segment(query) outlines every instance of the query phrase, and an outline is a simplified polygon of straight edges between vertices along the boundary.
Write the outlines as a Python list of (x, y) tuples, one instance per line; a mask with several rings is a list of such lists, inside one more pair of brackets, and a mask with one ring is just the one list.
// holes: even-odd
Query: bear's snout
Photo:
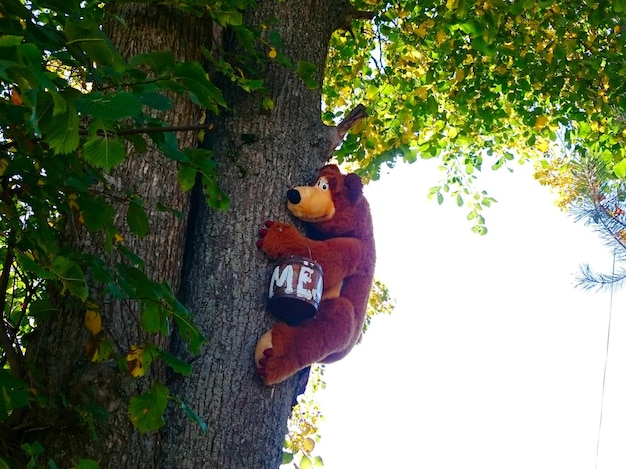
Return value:
[(287, 198), (291, 204), (299, 204), (301, 200), (301, 196), (298, 190), (294, 189), (289, 189), (287, 192)]

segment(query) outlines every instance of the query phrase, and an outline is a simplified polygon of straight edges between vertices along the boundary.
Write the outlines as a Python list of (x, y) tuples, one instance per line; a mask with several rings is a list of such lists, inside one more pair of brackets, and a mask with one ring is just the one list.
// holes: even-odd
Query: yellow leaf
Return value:
[(78, 210), (79, 208), (79, 206), (76, 201), (77, 197), (77, 193), (73, 193), (68, 195), (68, 204), (72, 210)]
[(85, 345), (88, 358), (92, 362), (97, 362), (99, 357), (99, 345), (100, 341), (95, 338), (90, 338)]
[(463, 69), (459, 68), (457, 68), (455, 72), (454, 78), (453, 78), (455, 82), (459, 83), (460, 82), (465, 78), (465, 73)]
[(114, 236), (114, 242), (117, 244), (119, 244), (123, 242), (124, 238), (118, 233), (117, 232)]
[(306, 438), (303, 442), (303, 448), (305, 451), (306, 452), (310, 454), (313, 450), (315, 446), (315, 441), (311, 438)]
[(97, 305), (92, 304), (88, 304), (88, 308), (85, 314), (85, 326), (93, 335), (97, 335), (101, 331), (102, 327), (102, 319), (100, 314), (97, 309)]
[(8, 167), (9, 163), (7, 159), (2, 158), (1, 160), (0, 158), (0, 176), (4, 174), (4, 173)]
[(144, 347), (140, 346), (132, 346), (126, 357), (127, 367), (129, 374), (134, 377), (140, 377), (144, 375), (146, 371), (143, 363), (144, 357), (143, 358)]
[(549, 120), (547, 116), (537, 116), (534, 126), (535, 130), (540, 130), (542, 129), (548, 124)]
[(363, 131), (366, 122), (365, 119), (361, 119), (352, 127), (351, 132), (351, 133), (355, 134), (360, 133)]
[(426, 100), (428, 96), (428, 91), (426, 87), (421, 87), (416, 90), (416, 96), (421, 100)]
[(440, 30), (437, 31), (436, 38), (436, 42), (438, 45), (442, 43), (446, 40), (447, 36), (445, 31), (440, 29)]
[(539, 151), (544, 152), (544, 153), (548, 151), (549, 147), (549, 145), (548, 141), (543, 140), (545, 141), (538, 142), (536, 146)]
[(273, 47), (271, 47), (268, 53), (268, 57), (272, 59), (275, 59), (277, 56), (277, 52), (275, 48)]

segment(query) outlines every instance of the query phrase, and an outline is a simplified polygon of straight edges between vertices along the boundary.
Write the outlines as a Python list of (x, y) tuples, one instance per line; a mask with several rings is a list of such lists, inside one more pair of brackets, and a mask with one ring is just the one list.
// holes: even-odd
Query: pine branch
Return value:
[(588, 264), (586, 264), (580, 267), (580, 275), (576, 277), (576, 281), (575, 285), (585, 290), (593, 290), (600, 291), (612, 288), (621, 288), (626, 282), (626, 270), (623, 269), (616, 273), (606, 274), (594, 272)]

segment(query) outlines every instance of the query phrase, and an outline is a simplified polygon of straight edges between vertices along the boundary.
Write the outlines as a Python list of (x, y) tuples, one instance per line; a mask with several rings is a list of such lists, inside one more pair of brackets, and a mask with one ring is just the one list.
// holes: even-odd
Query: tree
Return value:
[(617, 177), (611, 167), (612, 161), (606, 156), (598, 155), (592, 150), (579, 148), (569, 152), (563, 151), (560, 157), (555, 158), (548, 164), (544, 164), (537, 169), (536, 176), (541, 183), (552, 188), (556, 192), (558, 206), (573, 215), (577, 221), (590, 225), (600, 236), (606, 246), (612, 250), (614, 258), (612, 273), (597, 273), (587, 263), (581, 267), (577, 281), (577, 286), (587, 289), (597, 289), (622, 287), (626, 279), (626, 272), (623, 266), (626, 257), (626, 213), (624, 203), (626, 196), (626, 188), (623, 179)]
[[(498, 169), (514, 158), (545, 157), (550, 142), (560, 135), (568, 142), (594, 142), (611, 156), (610, 171), (624, 177), (623, 125), (614, 109), (623, 110), (624, 2), (448, 1), (307, 1), (281, 2), (249, 0), (152, 2), (76, 2), (6, 0), (0, 7), (2, 99), (0, 103), (2, 196), (3, 320), (1, 334), (5, 404), (2, 435), (11, 460), (32, 459), (70, 467), (89, 457), (105, 467), (277, 467), (292, 402), (307, 374), (270, 389), (255, 379), (252, 352), (256, 340), (271, 324), (263, 302), (267, 264), (254, 248), (257, 229), (265, 219), (287, 217), (282, 208), (285, 188), (306, 181), (342, 140), (335, 124), (361, 101), (371, 116), (349, 135), (336, 154), (338, 160), (355, 164), (365, 177), (375, 177), (382, 163), (439, 157), (447, 175), (430, 193), (441, 202), (446, 194), (467, 207), (476, 232), (486, 232), (482, 209), (493, 201), (473, 184), (484, 164)], [(203, 148), (195, 148), (195, 133), (177, 133), (185, 129), (203, 132)], [(167, 425), (158, 432), (168, 400)]]

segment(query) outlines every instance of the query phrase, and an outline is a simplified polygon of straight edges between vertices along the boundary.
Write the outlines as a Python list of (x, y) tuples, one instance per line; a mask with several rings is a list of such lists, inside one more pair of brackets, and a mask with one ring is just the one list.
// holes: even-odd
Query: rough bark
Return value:
[[(60, 312), (40, 327), (36, 346), (29, 348), (29, 355), (46, 375), (40, 378), (51, 396), (63, 394), (72, 405), (89, 402), (103, 407), (109, 415), (106, 423), (96, 423), (97, 440), (65, 409), (53, 414), (48, 409), (43, 416), (35, 409), (25, 423), (25, 439), (38, 438), (59, 467), (73, 467), (81, 457), (97, 460), (101, 468), (160, 467), (156, 459), (159, 434), (154, 433), (143, 436), (131, 425), (127, 410), (130, 397), (148, 388), (155, 379), (164, 380), (164, 370), (155, 367), (149, 378), (133, 379), (118, 372), (113, 360), (100, 364), (89, 363), (84, 349), (89, 336), (83, 327), (84, 305), (64, 297), (60, 292), (56, 296)], [(153, 147), (143, 155), (128, 147), (127, 160), (106, 178), (113, 191), (111, 201), (117, 211), (116, 225), (125, 245), (145, 260), (145, 273), (155, 280), (168, 282), (175, 291), (179, 287), (190, 194), (183, 194), (178, 185), (176, 163), (165, 158)], [(166, 8), (150, 5), (129, 4), (121, 6), (110, 6), (109, 20), (104, 25), (106, 32), (125, 57), (158, 50), (172, 50), (179, 60), (201, 60), (200, 46), (210, 38), (210, 24)], [(98, 298), (104, 301), (102, 315), (107, 335), (112, 338), (120, 355), (124, 356), (131, 345), (141, 344), (144, 339), (138, 325), (139, 314), (134, 303)], [(125, 223), (127, 194), (135, 194), (142, 198), (150, 219), (150, 230), (145, 238), (139, 239), (131, 234)], [(122, 260), (113, 253), (104, 253), (101, 236), (90, 235), (70, 222), (66, 235), (67, 241), (79, 250), (106, 256), (114, 263)], [(185, 98), (175, 97), (172, 109), (162, 116), (173, 126), (200, 122), (201, 110)], [(181, 132), (177, 134), (181, 148), (197, 145), (194, 132)], [(182, 213), (182, 218), (156, 208), (160, 203)], [(168, 338), (161, 338), (157, 342), (166, 349)], [(114, 17), (114, 13), (125, 20), (121, 22)]]
[[(56, 416), (48, 415), (51, 424), (39, 427), (34, 437), (40, 440), (60, 467), (73, 467), (79, 457), (96, 459), (102, 468), (278, 468), (286, 424), (295, 395), (302, 385), (302, 375), (273, 387), (266, 387), (255, 374), (253, 351), (257, 339), (269, 328), (272, 320), (265, 310), (265, 293), (270, 267), (255, 245), (258, 228), (267, 218), (289, 219), (284, 207), (285, 191), (292, 185), (306, 182), (327, 159), (329, 149), (337, 143), (337, 132), (320, 123), (321, 89), (307, 89), (293, 71), (273, 62), (261, 72), (276, 107), (270, 112), (263, 109), (259, 95), (247, 94), (225, 82), (224, 93), (230, 108), (215, 119), (215, 128), (206, 138), (219, 159), (220, 185), (230, 198), (230, 209), (225, 213), (207, 208), (197, 190), (192, 201), (184, 258), (183, 251), (186, 220), (155, 212), (149, 237), (138, 241), (122, 231), (127, 244), (146, 260), (146, 272), (177, 287), (180, 279), (180, 259), (184, 259), (180, 299), (195, 315), (195, 320), (210, 343), (194, 361), (192, 377), (170, 377), (169, 388), (208, 423), (208, 434), (200, 435), (200, 428), (172, 406), (167, 416), (167, 426), (161, 433), (141, 437), (127, 419), (128, 398), (139, 389), (145, 389), (151, 381), (121, 378), (112, 364), (96, 366), (85, 360), (84, 345), (88, 337), (82, 326), (83, 310), (58, 296), (63, 311), (40, 328), (40, 340), (29, 351), (47, 375), (42, 377), (51, 392), (64, 392), (72, 398), (96, 389), (95, 400), (109, 411), (109, 422), (97, 425), (98, 441), (91, 440), (75, 422), (53, 422)], [(128, 26), (111, 21), (104, 26), (118, 48), (127, 56), (147, 51), (172, 50), (182, 59), (200, 59), (200, 46), (217, 39), (228, 52), (239, 52), (233, 37), (217, 37), (208, 21), (170, 11), (153, 3), (116, 6), (116, 13), (124, 18)], [(258, 27), (264, 21), (277, 26), (286, 54), (294, 64), (303, 59), (317, 66), (317, 81), (321, 84), (330, 35), (345, 19), (348, 1), (298, 0), (286, 2), (263, 0), (245, 14), (246, 24)], [(131, 189), (145, 199), (148, 208), (166, 199), (169, 206), (187, 214), (188, 198), (177, 191), (175, 166), (152, 151), (146, 156), (131, 153), (127, 163), (115, 173), (112, 182), (120, 191)], [(121, 350), (138, 341), (136, 315), (131, 305), (109, 302), (103, 313), (107, 329)], [(199, 121), (199, 111), (185, 101), (177, 101), (169, 118), (173, 125)], [(90, 238), (75, 232), (72, 241), (82, 248), (91, 242)], [(194, 145), (192, 134), (181, 134), (181, 146)], [(172, 350), (184, 354), (184, 345), (175, 340)]]
[[(198, 427), (172, 414), (165, 433), (162, 468), (274, 468), (279, 466), (282, 444), (293, 399), (300, 385), (299, 378), (295, 377), (275, 387), (266, 387), (255, 374), (253, 352), (256, 341), (270, 327), (271, 319), (265, 311), (265, 293), (270, 265), (255, 247), (259, 226), (268, 218), (289, 219), (285, 210), (285, 192), (291, 185), (306, 182), (325, 161), (334, 134), (320, 122), (321, 91), (307, 89), (295, 73), (279, 65), (270, 65), (264, 77), (275, 105), (271, 112), (263, 111), (259, 96), (241, 94), (235, 90), (227, 92), (230, 110), (219, 117), (210, 142), (219, 159), (222, 186), (230, 198), (231, 208), (226, 214), (207, 209), (196, 201), (191, 219), (180, 298), (192, 311), (210, 342), (205, 351), (195, 362), (193, 376), (173, 382), (172, 389), (186, 402), (191, 403), (208, 424), (208, 434), (200, 437)], [(247, 24), (257, 24), (275, 17), (286, 55), (295, 63), (300, 59), (315, 64), (319, 73), (317, 79), (321, 82), (330, 34), (340, 23), (342, 2), (318, 1), (298, 1), (286, 2), (264, 1), (246, 17)], [(225, 47), (236, 47), (226, 42)]]

